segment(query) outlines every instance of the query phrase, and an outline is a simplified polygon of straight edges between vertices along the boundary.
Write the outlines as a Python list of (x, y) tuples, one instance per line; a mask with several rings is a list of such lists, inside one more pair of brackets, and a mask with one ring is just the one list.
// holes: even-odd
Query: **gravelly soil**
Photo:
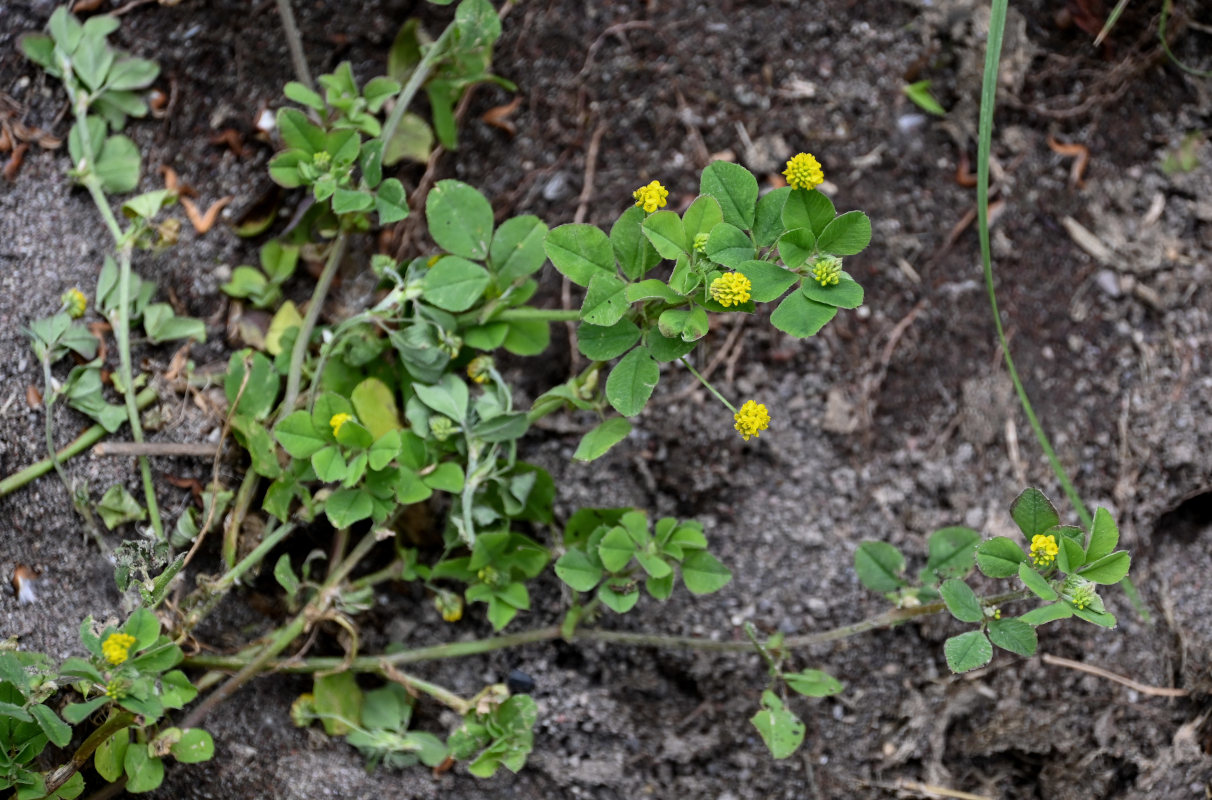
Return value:
[[(765, 681), (759, 658), (562, 645), (536, 646), (415, 670), (468, 695), (517, 665), (537, 678), (540, 715), (534, 754), (523, 773), (482, 783), (463, 775), (365, 773), (354, 750), (288, 726), (287, 709), (305, 681), (267, 677), (210, 718), (219, 751), (213, 764), (173, 768), (158, 797), (789, 797), (895, 796), (898, 780), (1005, 798), (1203, 798), (1212, 788), (1211, 627), (1204, 612), (1212, 595), (1212, 379), (1209, 372), (1212, 146), (1201, 144), (1194, 171), (1167, 176), (1158, 165), (1190, 133), (1212, 128), (1209, 84), (1183, 74), (1157, 53), (1154, 8), (1133, 7), (1102, 51), (1081, 30), (1057, 27), (1051, 4), (1012, 9), (994, 151), (1000, 211), (993, 234), (1001, 311), (1023, 379), (1085, 501), (1115, 513), (1153, 624), (1143, 623), (1120, 591), (1107, 592), (1119, 629), (1053, 625), (1041, 630), (1041, 652), (1087, 662), (1151, 686), (1186, 688), (1188, 698), (1166, 699), (1055, 665), (998, 654), (991, 668), (957, 678), (946, 671), (941, 642), (962, 627), (942, 618), (863, 636), (801, 654), (848, 683), (841, 697), (796, 703), (809, 728), (800, 756), (773, 762), (748, 723)], [(584, 505), (636, 505), (658, 515), (696, 516), (736, 578), (717, 596), (644, 603), (613, 627), (738, 639), (741, 621), (797, 634), (857, 621), (884, 608), (849, 569), (860, 539), (890, 540), (920, 565), (930, 531), (954, 523), (1009, 535), (1008, 503), (1023, 485), (1040, 485), (1075, 522), (1012, 394), (992, 331), (973, 230), (951, 234), (975, 201), (954, 179), (958, 160), (972, 154), (985, 12), (968, 2), (865, 4), (825, 12), (809, 3), (579, 3), (555, 0), (511, 7), (494, 68), (520, 86), (514, 137), (479, 120), (484, 111), (512, 99), (501, 89), (479, 89), (467, 113), (460, 151), (444, 157), (440, 172), (481, 186), (501, 216), (535, 212), (553, 225), (575, 218), (594, 132), (601, 129), (585, 220), (607, 226), (639, 184), (658, 179), (671, 189), (671, 207), (690, 201), (706, 159), (729, 153), (764, 178), (800, 149), (820, 157), (838, 209), (861, 208), (874, 220), (873, 246), (846, 267), (867, 288), (867, 305), (801, 343), (752, 318), (714, 377), (729, 396), (765, 401), (775, 418), (771, 431), (747, 445), (730, 435), (728, 416), (680, 370), (668, 369), (633, 438), (594, 465), (571, 464), (577, 434), (542, 429), (528, 439), (526, 456), (557, 476), (562, 514)], [(158, 185), (157, 165), (172, 165), (206, 202), (231, 193), (237, 210), (259, 194), (270, 148), (251, 139), (251, 121), (291, 76), (271, 4), (186, 1), (173, 8), (143, 7), (123, 18), (122, 46), (160, 60), (178, 98), (170, 118), (131, 125), (149, 163), (144, 189)], [(64, 153), (33, 149), (13, 184), (0, 184), (0, 371), (0, 466), (6, 474), (42, 456), (42, 413), (25, 405), (25, 387), (41, 379), (20, 329), (74, 284), (91, 287), (108, 239), (87, 198), (67, 183)], [(78, 620), (121, 613), (108, 564), (82, 541), (60, 484), (49, 477), (0, 502), (0, 570), (25, 561), (44, 571), (40, 603), (27, 607), (0, 596), (0, 634), (60, 658), (75, 653)], [(212, 343), (193, 354), (198, 363), (226, 359), (220, 284), (229, 268), (255, 259), (255, 247), (221, 228), (196, 237), (188, 231), (170, 255), (139, 258), (138, 270), (174, 291), (184, 310), (211, 320)], [(299, 4), (313, 69), (351, 58), (362, 79), (378, 73), (396, 27), (417, 12), (437, 31), (443, 11), (407, 2)], [(0, 3), (0, 87), (26, 108), (25, 122), (64, 135), (60, 95), (15, 53), (15, 33), (40, 27), (53, 3)], [(422, 597), (384, 592), (364, 647), (435, 644), (452, 634)], [(234, 598), (206, 633), (217, 646), (232, 646), (273, 625), (257, 601), (271, 581)], [(568, 374), (568, 348), (556, 329), (556, 359), (511, 365), (523, 394), (532, 396)], [(98, 493), (117, 480), (137, 488), (131, 465), (83, 455), (68, 468)], [(180, 398), (160, 439), (194, 440), (215, 428)], [(902, 85), (929, 78), (949, 118), (929, 120), (901, 94)], [(1048, 136), (1090, 147), (1084, 186), (1069, 185), (1070, 161), (1049, 149)], [(547, 578), (521, 627), (558, 621), (561, 591)], [(1190, 28), (1174, 42), (1178, 56), (1198, 62), (1209, 37)], [(229, 125), (247, 135), (244, 159), (207, 139)], [(203, 477), (203, 464), (162, 460), (159, 474)], [(1106, 248), (1096, 258), (1073, 241), (1070, 218)], [(172, 514), (188, 502), (188, 492), (164, 485), (160, 498)], [(728, 323), (708, 335), (707, 358), (719, 353), (732, 329)], [(63, 442), (86, 423), (64, 411), (56, 419)], [(145, 349), (145, 367), (163, 369), (172, 351)], [(487, 626), (470, 620), (455, 636), (483, 636)], [(432, 713), (420, 723), (436, 730), (448, 721)]]

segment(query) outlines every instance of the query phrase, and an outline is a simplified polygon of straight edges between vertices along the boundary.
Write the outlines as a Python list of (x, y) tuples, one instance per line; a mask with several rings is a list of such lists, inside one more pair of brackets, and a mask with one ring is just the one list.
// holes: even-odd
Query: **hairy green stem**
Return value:
[(302, 321), (291, 353), (285, 395), (280, 414), (284, 417), (293, 411), (299, 394), (303, 365), (310, 342), (311, 334), (318, 320), (321, 308), (334, 279), (346, 246), (348, 235), (343, 229), (333, 242), (323, 270), (315, 288), (305, 316)]
[(288, 47), (293, 67), (299, 82), (314, 90), (314, 83), (305, 56), (301, 34), (294, 17), (292, 8), (289, 0), (277, 0), (277, 6)]
[(409, 105), (428, 77), (437, 59), (441, 56), (447, 42), (453, 34), (455, 27), (452, 22), (443, 32), (435, 42), (425, 50), (424, 54), (397, 96), (391, 112), (384, 124), (380, 138), (385, 144), (390, 143)]
[[(0, 498), (13, 492), (54, 469), (54, 458), (48, 457), (26, 467), (0, 481)], [(86, 430), (68, 445), (57, 451), (55, 457), (61, 463), (72, 458), (88, 449), (110, 433), (98, 423)], [(154, 387), (147, 387), (136, 396), (136, 406), (140, 409), (146, 408), (158, 399), (158, 393)]]
[(130, 712), (121, 711), (113, 714), (85, 740), (75, 752), (69, 762), (48, 773), (45, 781), (46, 795), (51, 795), (64, 784), (87, 763), (88, 759), (102, 743), (118, 731), (133, 726), (136, 717)]
[[(469, 656), (564, 638), (559, 626), (550, 626), (517, 633), (413, 649), (387, 655), (361, 656), (351, 660), (334, 657), (321, 657), (272, 663), (267, 668), (290, 673), (311, 673), (346, 668), (356, 672), (380, 673), (383, 667)], [(751, 652), (754, 645), (748, 641), (717, 641), (696, 637), (578, 628), (569, 641), (600, 641), (618, 645), (726, 653)], [(897, 608), (855, 623), (820, 632), (787, 637), (781, 645), (783, 649), (799, 649), (847, 638), (869, 631), (898, 625), (916, 618), (946, 611), (944, 603), (937, 602), (910, 608)], [(239, 670), (245, 662), (240, 656), (201, 655), (185, 658), (185, 666), (217, 670)], [(1026, 598), (1029, 593), (1020, 590), (980, 599), (983, 605), (997, 605)]]

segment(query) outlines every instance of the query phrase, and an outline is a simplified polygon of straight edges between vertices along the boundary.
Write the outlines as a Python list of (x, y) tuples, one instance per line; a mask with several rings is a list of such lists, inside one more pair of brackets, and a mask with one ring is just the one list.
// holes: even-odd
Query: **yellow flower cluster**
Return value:
[(1029, 555), (1036, 566), (1049, 566), (1054, 562), (1059, 552), (1059, 548), (1055, 536), (1038, 534), (1032, 537)]
[(841, 268), (841, 259), (831, 256), (825, 256), (817, 261), (814, 265), (812, 272), (812, 277), (823, 287), (832, 285), (836, 285), (840, 282)]
[(787, 162), (784, 174), (787, 180), (788, 185), (795, 189), (801, 189), (810, 190), (814, 189), (823, 182), (823, 173), (820, 163), (809, 153), (799, 153)]
[(736, 272), (731, 272), (716, 278), (711, 284), (709, 290), (711, 297), (725, 307), (742, 304), (750, 299), (750, 293), (752, 286), (751, 281), (743, 274)]
[(353, 416), (351, 414), (342, 412), (334, 415), (330, 418), (330, 424), (334, 437), (339, 435), (339, 431), (345, 423), (353, 420)]
[(87, 297), (77, 288), (71, 288), (62, 295), (61, 300), (64, 308), (72, 319), (77, 319), (83, 316), (87, 308)]
[(494, 361), (491, 356), (485, 355), (481, 355), (472, 359), (468, 364), (466, 371), (469, 378), (478, 384), (487, 384), (491, 379), (491, 372), (494, 367)]
[(749, 399), (734, 416), (735, 423), (734, 427), (747, 442), (751, 436), (759, 436), (761, 431), (768, 429), (770, 417), (764, 404), (758, 404)]
[(102, 642), (102, 652), (107, 661), (114, 666), (119, 665), (128, 660), (130, 647), (135, 644), (136, 640), (134, 636), (123, 633), (112, 633)]
[(653, 181), (648, 184), (637, 189), (632, 193), (636, 201), (635, 205), (642, 208), (646, 213), (651, 213), (665, 206), (667, 202), (668, 191), (657, 181)]
[(461, 618), (464, 610), (462, 596), (447, 590), (439, 590), (434, 599), (434, 603), (443, 620), (449, 623), (458, 622)]

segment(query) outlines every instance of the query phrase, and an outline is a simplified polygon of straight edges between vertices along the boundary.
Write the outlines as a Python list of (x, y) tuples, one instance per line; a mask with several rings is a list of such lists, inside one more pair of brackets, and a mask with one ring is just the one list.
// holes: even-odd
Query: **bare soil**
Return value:
[[(1054, 3), (1012, 7), (993, 146), (997, 210), (993, 241), (1001, 317), (1027, 391), (1086, 503), (1111, 509), (1134, 559), (1132, 573), (1152, 620), (1146, 623), (1119, 590), (1105, 592), (1119, 628), (1055, 624), (1042, 629), (1040, 650), (1189, 695), (1172, 699), (1054, 664), (999, 653), (989, 668), (958, 677), (947, 672), (941, 643), (962, 626), (941, 617), (802, 653), (802, 665), (824, 668), (847, 683), (843, 696), (794, 704), (810, 731), (800, 754), (774, 762), (748, 722), (766, 680), (759, 657), (549, 644), (416, 669), (466, 695), (520, 667), (536, 678), (540, 717), (533, 756), (522, 773), (480, 782), (464, 774), (366, 772), (354, 749), (289, 725), (288, 705), (308, 684), (291, 676), (264, 677), (207, 720), (218, 744), (213, 763), (173, 767), (156, 798), (835, 797), (933, 796), (921, 784), (993, 798), (1207, 798), (1212, 792), (1212, 383), (1209, 316), (1212, 311), (1212, 94), (1209, 82), (1180, 71), (1158, 48), (1158, 3), (1132, 4), (1105, 46), (1094, 49), (1071, 2), (1066, 27)], [(852, 574), (853, 549), (866, 537), (893, 542), (920, 565), (931, 530), (961, 523), (995, 536), (1012, 532), (1007, 505), (1024, 485), (1038, 485), (1076, 523), (1013, 395), (995, 339), (972, 225), (975, 192), (956, 180), (973, 155), (987, 9), (968, 0), (848, 4), (535, 1), (509, 8), (494, 68), (519, 86), (513, 136), (480, 118), (513, 97), (499, 88), (478, 88), (461, 127), (461, 148), (441, 158), (439, 173), (481, 187), (501, 217), (534, 212), (553, 226), (575, 218), (608, 226), (638, 185), (660, 179), (677, 208), (696, 195), (698, 171), (712, 158), (734, 158), (768, 181), (796, 151), (819, 157), (839, 209), (862, 208), (874, 221), (873, 245), (846, 267), (866, 288), (867, 304), (805, 342), (787, 338), (758, 318), (722, 324), (707, 337), (705, 362), (723, 353), (712, 378), (726, 395), (763, 401), (775, 417), (770, 431), (747, 445), (731, 434), (728, 415), (680, 369), (668, 369), (634, 436), (598, 463), (572, 464), (578, 418), (530, 434), (525, 456), (556, 476), (562, 516), (582, 506), (630, 505), (700, 521), (736, 579), (716, 596), (650, 602), (608, 626), (739, 640), (742, 621), (793, 635), (854, 622), (885, 608)], [(174, 96), (168, 117), (129, 126), (147, 159), (143, 189), (160, 186), (159, 166), (172, 166), (206, 203), (232, 194), (234, 215), (269, 188), (264, 166), (273, 149), (253, 136), (253, 121), (292, 76), (273, 3), (186, 0), (175, 6), (142, 5), (123, 17), (120, 45), (163, 64), (162, 87)], [(65, 152), (32, 147), (13, 182), (0, 182), (0, 468), (6, 475), (44, 456), (42, 411), (26, 404), (26, 386), (41, 382), (22, 327), (53, 310), (67, 287), (92, 288), (109, 240), (86, 196), (69, 185)], [(60, 658), (76, 654), (79, 619), (122, 614), (109, 563), (82, 539), (61, 484), (52, 475), (0, 501), (0, 571), (27, 562), (43, 572), (37, 605), (0, 595), (0, 635)], [(184, 311), (209, 320), (210, 343), (191, 354), (199, 364), (227, 360), (226, 301), (218, 288), (235, 265), (255, 262), (257, 245), (220, 226), (202, 237), (187, 227), (178, 248), (135, 265)], [(404, 0), (296, 3), (314, 72), (350, 58), (361, 80), (382, 72), (394, 31), (414, 14), (436, 33), (451, 11)], [(62, 93), (16, 52), (16, 35), (43, 26), (53, 2), (0, 2), (0, 86), (24, 123), (66, 136)], [(482, 619), (446, 627), (424, 597), (386, 590), (366, 624), (365, 651), (486, 635)], [(202, 634), (210, 647), (230, 649), (275, 625), (270, 577), (234, 595)], [(1176, 56), (1207, 69), (1206, 5), (1178, 3), (1169, 27)], [(554, 328), (554, 357), (510, 364), (522, 395), (535, 396), (573, 369), (566, 335)], [(182, 396), (165, 402), (159, 440), (199, 440), (218, 426)], [(115, 481), (137, 490), (131, 463), (83, 455), (67, 467), (98, 495)], [(518, 628), (559, 620), (562, 591), (548, 575)], [(1166, 175), (1161, 163), (1190, 133), (1204, 134), (1193, 170)], [(900, 90), (925, 78), (949, 115), (927, 117)], [(157, 460), (157, 477), (206, 477), (209, 465), (184, 458)], [(1082, 183), (1048, 139), (1089, 148)], [(160, 497), (171, 519), (191, 501), (188, 491), (162, 482)], [(61, 444), (88, 424), (62, 409), (56, 419)], [(173, 352), (142, 347), (142, 367), (162, 372)], [(239, 133), (243, 154), (210, 140), (227, 127)], [(419, 724), (438, 731), (451, 720), (430, 711)], [(545, 296), (558, 304), (561, 285), (552, 270)], [(423, 174), (420, 166), (399, 171), (410, 188)], [(1103, 247), (1078, 244), (1075, 223)]]

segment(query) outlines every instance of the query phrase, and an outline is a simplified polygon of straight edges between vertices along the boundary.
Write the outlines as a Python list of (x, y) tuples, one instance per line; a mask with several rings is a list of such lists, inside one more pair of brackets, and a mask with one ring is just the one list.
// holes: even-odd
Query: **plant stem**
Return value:
[(277, 0), (277, 5), (294, 70), (299, 81), (310, 89), (314, 89), (314, 83), (305, 58), (301, 34), (294, 17), (292, 8), (289, 0)]
[(347, 240), (347, 234), (343, 229), (333, 242), (323, 270), (315, 288), (306, 315), (302, 321), (291, 354), (284, 400), (280, 412), (283, 417), (293, 411), (298, 397), (303, 365), (310, 342), (311, 334), (314, 329), (327, 293), (333, 281), (343, 255)]
[(735, 407), (716, 390), (713, 385), (704, 378), (690, 363), (684, 355), (679, 359), (693, 375), (718, 399), (731, 411), (734, 415), (738, 413)]
[[(54, 469), (54, 459), (48, 457), (30, 465), (0, 481), (0, 497), (6, 496)], [(56, 452), (56, 458), (61, 463), (83, 452), (108, 435), (108, 431), (99, 424), (94, 424), (72, 442)], [(147, 387), (136, 396), (136, 406), (140, 409), (146, 408), (158, 399), (158, 394), (155, 388)]]
[[(575, 321), (580, 319), (580, 311), (576, 310), (535, 308), (531, 307), (521, 307), (503, 310), (490, 316), (485, 322), (536, 321), (558, 322), (563, 321)], [(460, 325), (480, 322), (480, 311), (475, 311), (456, 316), (456, 320)]]
[(48, 773), (45, 781), (46, 795), (52, 794), (84, 766), (88, 759), (102, 743), (115, 733), (134, 724), (136, 718), (131, 712), (122, 711), (113, 714), (83, 742), (73, 755), (71, 761)]
[(429, 76), (434, 64), (442, 53), (448, 40), (453, 34), (455, 27), (452, 22), (426, 51), (397, 96), (392, 111), (384, 124), (380, 138), (386, 145), (391, 142), (404, 114), (415, 95)]
[(205, 587), (205, 596), (197, 607), (189, 610), (182, 623), (181, 630), (185, 633), (192, 631), (214, 608), (225, 594), (231, 589), (239, 578), (259, 563), (275, 547), (294, 531), (295, 523), (288, 522), (268, 532), (254, 550), (212, 584)]
[[(268, 668), (287, 673), (308, 673), (346, 668), (356, 672), (380, 673), (384, 664), (391, 666), (475, 655), (563, 638), (559, 626), (549, 626), (513, 634), (413, 649), (387, 655), (357, 657), (351, 661), (336, 657), (321, 657), (268, 664)], [(688, 649), (704, 652), (738, 653), (754, 651), (750, 641), (717, 641), (696, 637), (578, 628), (571, 637), (571, 641), (601, 641), (619, 645), (668, 649)], [(820, 632), (786, 638), (780, 648), (788, 650), (804, 648), (849, 637), (872, 630), (895, 626), (916, 618), (946, 611), (942, 601), (910, 608), (897, 608), (855, 623)], [(221, 670), (239, 669), (244, 662), (240, 657), (200, 655), (186, 658), (184, 664), (191, 667)], [(1025, 598), (1028, 594), (1025, 590), (996, 595), (981, 599), (982, 605), (997, 605)]]

